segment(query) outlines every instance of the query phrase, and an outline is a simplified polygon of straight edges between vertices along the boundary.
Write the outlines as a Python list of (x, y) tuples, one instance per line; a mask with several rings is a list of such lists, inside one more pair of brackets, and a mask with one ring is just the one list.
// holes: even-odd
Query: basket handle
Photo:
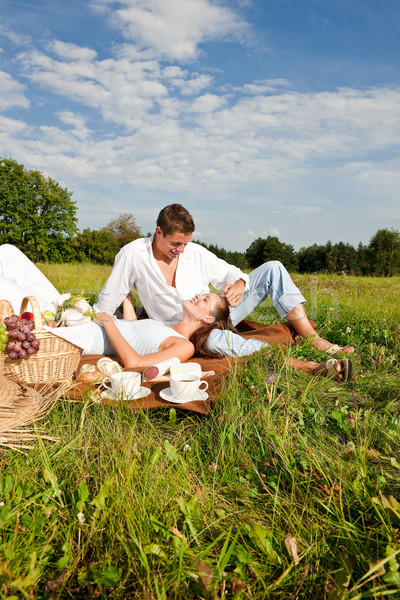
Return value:
[(14, 311), (12, 304), (7, 300), (6, 299), (2, 299), (1, 301), (0, 299), (0, 324), (3, 325), (4, 321), (5, 318), (9, 316), (13, 315)]
[(43, 329), (42, 314), (37, 299), (33, 296), (27, 296), (23, 298), (21, 303), (20, 314), (27, 311), (28, 303), (31, 303), (32, 311), (34, 316), (35, 330), (39, 330)]

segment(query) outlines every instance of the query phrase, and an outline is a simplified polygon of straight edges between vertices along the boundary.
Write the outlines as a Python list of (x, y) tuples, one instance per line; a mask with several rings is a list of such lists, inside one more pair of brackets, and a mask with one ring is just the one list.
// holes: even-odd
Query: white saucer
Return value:
[[(128, 401), (135, 400), (143, 398), (147, 396), (151, 393), (151, 389), (150, 389), (146, 387), (140, 387), (139, 391), (137, 392), (132, 396), (128, 396), (122, 399), (118, 398), (119, 401)], [(113, 393), (106, 390), (101, 393), (101, 397), (105, 399), (116, 400), (118, 399), (116, 398), (115, 398)]]
[(193, 401), (203, 401), (207, 400), (208, 396), (206, 391), (199, 390), (199, 394), (197, 397), (185, 400), (178, 399), (173, 396), (170, 386), (169, 388), (165, 388), (159, 392), (160, 396), (165, 400), (174, 403), (182, 404)]

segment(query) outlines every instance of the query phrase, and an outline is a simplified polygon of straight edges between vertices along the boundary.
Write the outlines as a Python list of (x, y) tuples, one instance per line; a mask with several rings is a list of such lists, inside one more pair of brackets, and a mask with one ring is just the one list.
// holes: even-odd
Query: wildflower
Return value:
[(90, 305), (85, 298), (80, 295), (76, 296), (71, 296), (71, 294), (63, 294), (52, 305), (56, 326), (71, 326), (83, 324), (89, 322), (94, 318), (94, 312)]
[(61, 321), (65, 323), (68, 327), (82, 324), (87, 323), (91, 320), (89, 316), (85, 316), (79, 311), (73, 308), (71, 308), (62, 312), (61, 317)]
[(77, 515), (78, 520), (81, 525), (83, 525), (85, 522), (85, 518), (83, 513), (81, 512), (80, 511)]
[(184, 449), (184, 450), (189, 451), (191, 451), (191, 446), (189, 444), (185, 444)]
[(271, 374), (268, 379), (267, 382), (268, 384), (272, 384), (273, 383), (275, 379), (275, 375), (273, 374)]
[(71, 294), (67, 293), (63, 294), (54, 302), (55, 306), (62, 306), (67, 299), (68, 301), (71, 297)]
[(346, 331), (346, 332), (348, 335), (351, 331), (351, 327), (348, 326), (345, 331)]
[(91, 308), (88, 302), (83, 298), (79, 300), (78, 300), (75, 305), (75, 309), (83, 314), (90, 313), (91, 309)]
[(354, 443), (350, 441), (345, 445), (346, 450), (349, 452), (354, 452), (356, 449), (356, 447)]
[(4, 505), (6, 504), (2, 501), (1, 503), (0, 501), (0, 507), (6, 506)]

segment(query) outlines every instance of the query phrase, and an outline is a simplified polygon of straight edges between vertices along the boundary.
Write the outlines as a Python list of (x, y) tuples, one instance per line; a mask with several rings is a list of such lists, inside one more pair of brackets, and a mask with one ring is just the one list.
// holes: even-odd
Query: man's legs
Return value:
[(0, 299), (6, 299), (10, 301), (13, 306), (15, 312), (19, 312), (22, 299), (28, 295), (32, 295), (37, 299), (42, 310), (49, 308), (50, 304), (59, 297), (59, 293), (56, 289), (44, 275), (19, 249), (12, 245), (8, 244), (0, 245), (0, 278), (1, 282)]
[(282, 319), (296, 306), (305, 302), (305, 299), (291, 278), (283, 264), (278, 261), (268, 261), (251, 272), (249, 276), (249, 290), (244, 293), (242, 301), (238, 306), (231, 309), (231, 319), (233, 324), (236, 325), (245, 318), (270, 295), (273, 305)]
[[(236, 325), (247, 316), (270, 295), (274, 307), (280, 316), (290, 322), (300, 337), (312, 337), (314, 346), (319, 350), (324, 352), (335, 346), (330, 342), (320, 338), (310, 323), (304, 309), (305, 299), (291, 278), (283, 264), (278, 261), (268, 261), (250, 273), (249, 278), (249, 290), (244, 293), (241, 303), (236, 307), (231, 308), (231, 322)], [(213, 330), (206, 345), (211, 352), (235, 356), (246, 356), (260, 349), (261, 345), (257, 344), (255, 339), (252, 344), (247, 344), (251, 340), (246, 340), (231, 332)], [(343, 351), (349, 354), (355, 350), (351, 347), (346, 347)]]

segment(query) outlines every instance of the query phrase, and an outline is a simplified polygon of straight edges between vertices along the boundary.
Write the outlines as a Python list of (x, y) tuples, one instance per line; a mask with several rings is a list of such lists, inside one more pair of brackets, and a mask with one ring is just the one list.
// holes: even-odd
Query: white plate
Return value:
[(183, 400), (175, 398), (172, 394), (171, 388), (165, 388), (159, 392), (160, 396), (165, 400), (174, 403), (182, 404), (193, 401), (204, 401), (209, 397), (206, 391), (199, 390), (199, 395), (194, 398)]
[[(140, 387), (139, 391), (135, 394), (132, 396), (127, 397), (122, 400), (123, 401), (128, 401), (135, 400), (143, 398), (147, 396), (151, 393), (151, 389), (150, 389), (146, 387)], [(117, 400), (112, 393), (108, 391), (105, 391), (101, 393), (101, 397), (107, 399), (113, 400)], [(121, 401), (120, 397), (118, 400)]]

